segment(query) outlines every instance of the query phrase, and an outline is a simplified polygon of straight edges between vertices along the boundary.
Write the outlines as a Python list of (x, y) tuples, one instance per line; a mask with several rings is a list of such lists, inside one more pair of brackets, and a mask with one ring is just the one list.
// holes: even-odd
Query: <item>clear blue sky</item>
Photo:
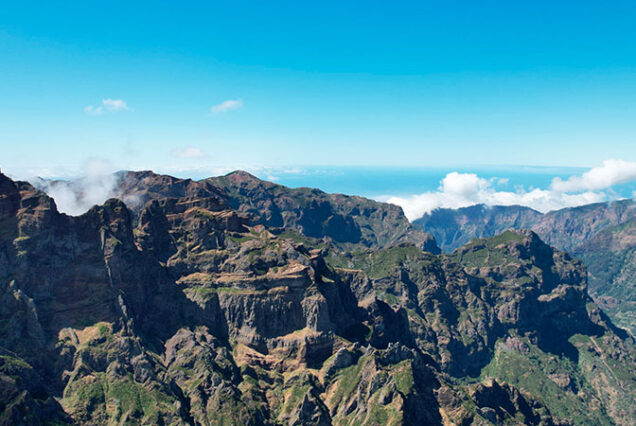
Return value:
[[(43, 174), (72, 170), (93, 156), (104, 159), (120, 168), (177, 169), (181, 168), (302, 165), (433, 166), (525, 164), (592, 167), (608, 157), (636, 161), (636, 2), (620, 1), (377, 2), (373, 1), (215, 2), (84, 2), (2, 2), (0, 6), (0, 167), (18, 172), (30, 168)], [(211, 112), (212, 107), (233, 100), (227, 111)], [(125, 102), (126, 107), (102, 102), (108, 99)]]

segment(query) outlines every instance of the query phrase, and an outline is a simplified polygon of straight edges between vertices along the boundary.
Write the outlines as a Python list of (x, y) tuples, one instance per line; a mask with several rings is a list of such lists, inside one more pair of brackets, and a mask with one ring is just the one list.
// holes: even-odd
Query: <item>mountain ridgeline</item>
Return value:
[[(373, 425), (396, 424), (632, 424), (636, 416), (636, 346), (629, 334), (615, 327), (587, 294), (585, 266), (580, 261), (546, 244), (533, 231), (507, 231), (490, 238), (472, 240), (450, 254), (441, 254), (430, 235), (410, 225), (398, 207), (355, 197), (328, 194), (312, 189), (292, 189), (266, 182), (242, 172), (196, 182), (145, 172), (119, 173), (116, 197), (76, 218), (59, 213), (54, 201), (29, 183), (0, 178), (0, 424), (197, 424)], [(622, 240), (599, 234), (598, 244), (622, 247)]]
[(430, 230), (442, 251), (451, 251), (475, 238), (489, 237), (510, 229), (530, 229), (537, 233), (547, 243), (563, 250), (574, 251), (586, 241), (607, 227), (618, 225), (636, 217), (636, 203), (632, 200), (622, 200), (606, 203), (598, 203), (552, 211), (544, 214), (530, 208), (521, 206), (487, 206), (482, 204), (456, 209), (437, 209), (413, 222), (417, 228)]
[(317, 239), (325, 238), (342, 248), (361, 246), (370, 247), (382, 247), (403, 242), (413, 243), (430, 252), (439, 253), (439, 249), (431, 235), (413, 227), (406, 218), (399, 207), (359, 197), (325, 193), (317, 189), (305, 188), (289, 188), (259, 179), (247, 172), (237, 171), (225, 176), (196, 181), (159, 175), (149, 172), (119, 172), (118, 183), (115, 191), (120, 199), (134, 201), (126, 203), (132, 206), (133, 212), (139, 211), (149, 200), (168, 197), (187, 197), (192, 198), (215, 197), (223, 201), (226, 206), (249, 218), (251, 224), (261, 224), (271, 229), (281, 229), (292, 230)]
[(531, 229), (549, 244), (583, 260), (588, 269), (589, 292), (617, 324), (636, 335), (636, 203), (632, 200), (622, 200), (609, 203), (600, 203), (548, 212), (544, 214), (523, 206), (492, 206), (478, 205), (457, 209), (438, 209), (413, 222), (415, 227), (430, 232), (444, 251), (452, 251), (474, 238), (490, 237), (510, 229)]

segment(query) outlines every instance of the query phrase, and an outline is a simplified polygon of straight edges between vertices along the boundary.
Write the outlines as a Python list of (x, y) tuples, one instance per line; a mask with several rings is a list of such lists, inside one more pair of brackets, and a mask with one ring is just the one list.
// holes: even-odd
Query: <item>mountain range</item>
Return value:
[(494, 236), (508, 229), (531, 229), (550, 245), (567, 252), (584, 262), (588, 269), (589, 292), (597, 303), (602, 306), (616, 324), (636, 335), (636, 204), (632, 199), (593, 204), (553, 211), (543, 214), (527, 207), (515, 206), (492, 206), (478, 205), (457, 209), (438, 209), (415, 221), (413, 225), (418, 228), (430, 232), (444, 251), (450, 252), (474, 238)]
[[(590, 250), (608, 248), (632, 256), (628, 221), (621, 219), (601, 228), (594, 220), (583, 230), (562, 217), (551, 222), (571, 231), (548, 238), (537, 225), (518, 226), (537, 213), (520, 209), (497, 220), (485, 231), (459, 226), (451, 211), (441, 220), (410, 224), (398, 206), (306, 188), (293, 189), (260, 180), (244, 171), (198, 181), (143, 172), (118, 173), (115, 197), (79, 216), (60, 214), (54, 200), (31, 184), (0, 177), (0, 424), (252, 424), (361, 424), (633, 424), (636, 414), (636, 346), (630, 333), (617, 327), (588, 295), (586, 267), (576, 257), (547, 244), (560, 245), (568, 251), (588, 243)], [(452, 253), (441, 253), (431, 233), (446, 251), (454, 245)], [(476, 234), (466, 238), (455, 235), (464, 229)], [(629, 281), (629, 270), (618, 271)]]

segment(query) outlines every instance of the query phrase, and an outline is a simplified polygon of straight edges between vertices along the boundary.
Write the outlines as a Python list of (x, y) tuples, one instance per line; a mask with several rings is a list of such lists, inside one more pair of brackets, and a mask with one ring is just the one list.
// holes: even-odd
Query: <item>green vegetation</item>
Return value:
[(435, 256), (421, 250), (415, 246), (411, 245), (402, 245), (373, 251), (354, 251), (350, 253), (350, 257), (344, 257), (328, 258), (329, 262), (332, 266), (350, 269), (356, 269), (363, 270), (371, 279), (380, 279), (390, 276), (393, 271), (402, 266), (408, 267), (417, 265), (423, 268), (434, 262)]
[(239, 244), (248, 241), (253, 240), (256, 238), (252, 235), (246, 234), (232, 234), (228, 235), (228, 238), (234, 242)]
[(356, 364), (339, 370), (334, 381), (337, 383), (337, 387), (331, 398), (330, 397), (329, 405), (336, 406), (340, 404), (342, 400), (350, 396), (358, 385), (361, 378), (360, 376), (360, 372), (366, 363), (370, 362), (371, 358), (368, 356), (361, 356)]
[(117, 421), (123, 417), (141, 420), (145, 423), (157, 422), (162, 413), (174, 412), (174, 400), (170, 397), (158, 390), (151, 390), (136, 382), (129, 376), (116, 379), (112, 379), (104, 373), (93, 373), (92, 375), (73, 380), (65, 388), (62, 403), (71, 412), (81, 417), (96, 413), (107, 413), (113, 420)]
[(522, 243), (523, 241), (527, 239), (527, 236), (513, 231), (507, 230), (500, 234), (486, 240), (489, 246), (494, 246), (502, 244), (506, 244), (510, 242), (518, 243)]
[(284, 414), (290, 414), (297, 406), (305, 395), (310, 390), (311, 386), (310, 384), (294, 384), (283, 392), (284, 396), (284, 403), (281, 412)]
[(102, 322), (97, 324), (99, 334), (101, 335), (99, 336), (106, 336), (110, 334), (110, 329), (108, 324)]
[(394, 378), (397, 390), (403, 394), (406, 395), (410, 393), (412, 389), (414, 384), (414, 380), (412, 368), (410, 360), (405, 360), (393, 366), (391, 370)]
[(308, 247), (320, 247), (325, 245), (319, 240), (314, 238), (308, 237), (298, 231), (293, 229), (285, 228), (281, 232), (276, 235), (281, 239), (287, 239), (299, 244), (303, 244)]
[(511, 349), (500, 343), (492, 360), (482, 371), (481, 379), (494, 378), (501, 382), (509, 383), (528, 392), (542, 401), (555, 416), (562, 418), (566, 418), (578, 424), (608, 424), (612, 423), (603, 410), (594, 410), (583, 400), (577, 397), (577, 393), (582, 391), (594, 395), (594, 391), (589, 385), (585, 377), (581, 375), (577, 366), (568, 359), (543, 352), (526, 340), (526, 345), (530, 348), (528, 353), (521, 353)]
[[(3, 233), (0, 269), (15, 282), (2, 281), (0, 382), (11, 390), (0, 395), (2, 407), (17, 401), (34, 414), (40, 406), (55, 411), (55, 398), (76, 424), (262, 424), (315, 423), (324, 418), (334, 424), (375, 425), (411, 423), (443, 423), (478, 424), (487, 418), (498, 424), (562, 421), (571, 420), (578, 424), (628, 423), (633, 419), (636, 390), (636, 352), (632, 341), (616, 331), (586, 295), (583, 265), (552, 249), (527, 232), (506, 232), (492, 239), (478, 239), (449, 255), (434, 255), (420, 249), (427, 241), (412, 233), (399, 208), (308, 189), (289, 190), (240, 173), (221, 179), (229, 189), (213, 188), (214, 178), (201, 183), (145, 174), (129, 183), (145, 197), (143, 211), (129, 210), (120, 202), (111, 202), (80, 217), (57, 216), (47, 203), (37, 207), (35, 198), (15, 216), (31, 237), (15, 239), (11, 229)], [(629, 256), (605, 262), (607, 274), (597, 277), (630, 283)], [(16, 250), (29, 246), (29, 258), (15, 259)], [(130, 224), (137, 227), (137, 241), (131, 234)], [(106, 250), (101, 250), (101, 238), (108, 238)], [(207, 210), (192, 206), (214, 206)]]
[(0, 359), (2, 362), (0, 365), (0, 371), (1, 371), (11, 377), (18, 377), (22, 371), (26, 369), (31, 371), (32, 367), (28, 363), (21, 359), (16, 357), (5, 355), (0, 355)]
[(503, 266), (511, 262), (517, 261), (518, 260), (506, 255), (499, 250), (494, 245), (489, 244), (485, 246), (475, 245), (472, 250), (460, 251), (456, 251), (456, 257), (458, 262), (464, 265), (473, 267), (494, 266)]

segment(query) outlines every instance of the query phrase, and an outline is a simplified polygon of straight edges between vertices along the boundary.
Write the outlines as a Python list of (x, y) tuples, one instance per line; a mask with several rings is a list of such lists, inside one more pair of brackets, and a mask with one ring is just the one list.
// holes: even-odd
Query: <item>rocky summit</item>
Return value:
[(523, 206), (492, 206), (478, 205), (457, 209), (438, 209), (415, 221), (413, 226), (431, 233), (444, 251), (452, 251), (476, 237), (491, 237), (509, 229), (530, 229), (537, 233), (544, 241), (583, 260), (588, 270), (589, 292), (594, 299), (617, 325), (636, 336), (636, 204), (631, 198), (613, 202), (592, 204), (552, 211), (544, 214)]
[[(587, 294), (587, 275), (583, 263), (547, 245), (533, 231), (506, 231), (493, 237), (473, 240), (450, 254), (441, 254), (431, 235), (412, 227), (397, 206), (305, 188), (292, 189), (259, 180), (243, 171), (195, 182), (147, 172), (124, 172), (117, 175), (117, 197), (75, 218), (59, 213), (53, 200), (30, 184), (0, 176), (0, 423), (16, 425), (59, 424), (271, 425), (500, 424), (634, 424), (636, 417), (636, 346), (629, 334), (615, 327)], [(607, 235), (596, 244), (621, 244)]]

